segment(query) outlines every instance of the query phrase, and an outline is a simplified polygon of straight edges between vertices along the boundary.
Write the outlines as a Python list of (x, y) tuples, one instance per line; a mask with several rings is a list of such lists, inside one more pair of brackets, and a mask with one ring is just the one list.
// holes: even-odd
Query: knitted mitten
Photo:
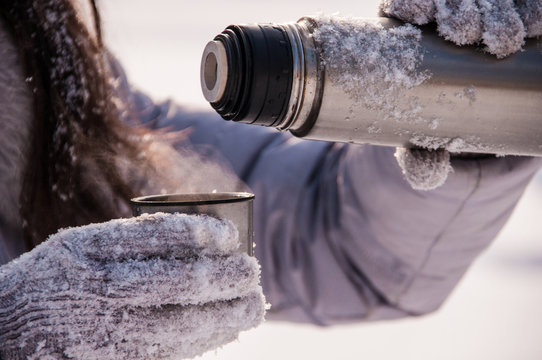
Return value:
[(190, 358), (236, 339), (239, 332), (257, 326), (263, 319), (265, 303), (259, 283), (259, 266), (255, 258), (235, 251), (238, 246), (237, 230), (230, 222), (205, 215), (155, 214), (62, 230), (28, 253), (0, 268), (0, 358), (11, 359), (75, 358), (82, 359), (149, 359)]
[(458, 45), (474, 44), (483, 42), (488, 52), (495, 55), (499, 58), (505, 57), (520, 50), (524, 43), (526, 37), (536, 37), (542, 35), (542, 2), (538, 0), (382, 0), (380, 6), (381, 11), (384, 15), (398, 18), (411, 23), (421, 25), (431, 22), (436, 22), (440, 35)]
[(432, 190), (437, 188), (444, 184), (449, 173), (454, 170), (450, 164), (450, 154), (447, 150), (441, 149), (416, 149), (396, 148), (395, 156), (405, 178), (414, 190)]

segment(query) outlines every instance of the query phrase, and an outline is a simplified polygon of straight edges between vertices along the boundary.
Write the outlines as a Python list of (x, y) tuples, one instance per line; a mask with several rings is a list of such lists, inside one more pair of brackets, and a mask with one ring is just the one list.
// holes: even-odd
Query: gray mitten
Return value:
[(486, 50), (500, 58), (505, 57), (520, 50), (526, 37), (534, 37), (542, 35), (542, 1), (538, 0), (382, 0), (380, 7), (382, 14), (416, 24), (421, 25), (434, 21), (437, 23), (440, 35), (458, 45), (473, 44), (483, 42), (486, 46)]
[(230, 222), (203, 215), (155, 214), (62, 230), (28, 253), (0, 268), (0, 358), (13, 359), (71, 358), (86, 359), (148, 359), (191, 358), (236, 339), (239, 332), (256, 326), (262, 322), (265, 310), (265, 303), (259, 281), (259, 266), (255, 258), (236, 252), (238, 245), (237, 230)]
[(452, 170), (450, 163), (450, 153), (444, 149), (421, 149), (417, 148), (411, 149), (401, 148), (397, 148), (395, 154), (397, 162), (401, 168), (404, 176), (413, 189), (418, 190), (432, 190), (442, 185), (446, 180), (448, 175)]
[[(505, 57), (521, 49), (524, 43), (525, 37), (534, 37), (542, 35), (542, 1), (538, 0), (381, 0), (380, 8), (383, 15), (394, 17), (404, 21), (420, 25), (436, 22), (439, 34), (446, 39), (458, 45), (473, 44), (483, 42), (486, 46), (486, 50), (500, 58)], [(452, 168), (450, 164), (450, 155), (446, 149), (428, 148), (423, 147), (415, 149), (409, 149), (397, 148), (395, 155), (398, 163), (406, 179), (415, 190), (431, 190), (443, 184)]]

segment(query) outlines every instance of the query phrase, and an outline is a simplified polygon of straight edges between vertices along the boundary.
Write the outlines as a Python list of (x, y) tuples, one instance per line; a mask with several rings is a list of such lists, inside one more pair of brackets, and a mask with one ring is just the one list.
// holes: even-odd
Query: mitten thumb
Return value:
[(401, 148), (397, 148), (395, 154), (396, 159), (406, 179), (413, 189), (418, 190), (432, 190), (437, 188), (443, 184), (446, 180), (449, 172), (453, 171), (450, 162), (450, 155), (448, 151), (444, 149), (431, 150), (416, 148), (411, 149)]

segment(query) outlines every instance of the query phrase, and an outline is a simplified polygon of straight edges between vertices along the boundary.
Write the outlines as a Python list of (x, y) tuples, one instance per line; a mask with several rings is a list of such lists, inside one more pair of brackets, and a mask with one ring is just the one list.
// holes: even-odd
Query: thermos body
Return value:
[[(338, 31), (332, 41), (318, 34), (322, 23), (316, 18), (304, 18), (296, 23), (231, 26), (207, 45), (203, 54), (201, 73), (203, 94), (216, 111), (228, 120), (274, 127), (308, 139), (407, 147), (446, 148), (452, 151), (542, 156), (542, 39), (528, 39), (523, 50), (504, 59), (497, 59), (472, 46), (458, 47), (440, 38), (434, 28), (424, 27), (414, 49), (397, 47), (392, 53), (388, 47), (360, 52), (358, 44), (348, 47), (344, 43), (361, 40)], [(412, 66), (409, 62), (402, 63), (394, 58), (417, 50), (415, 68), (411, 72), (417, 81), (404, 81), (401, 67)], [(383, 31), (403, 31), (405, 24), (388, 18), (373, 19)], [(390, 57), (390, 68), (383, 72), (387, 64), (377, 64), (386, 56)], [(355, 57), (373, 56), (370, 61), (358, 62)], [(353, 53), (336, 55), (337, 51)]]

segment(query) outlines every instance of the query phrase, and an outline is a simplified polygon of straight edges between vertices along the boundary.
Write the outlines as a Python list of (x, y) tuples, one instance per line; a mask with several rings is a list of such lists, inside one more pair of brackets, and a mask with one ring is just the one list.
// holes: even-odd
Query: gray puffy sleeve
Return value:
[(211, 147), (219, 152), (255, 193), (255, 250), (262, 267), (262, 282), (267, 299), (272, 305), (269, 318), (306, 322), (324, 325), (364, 320), (385, 319), (424, 314), (435, 310), (442, 304), (475, 259), (491, 242), (505, 223), (530, 180), (542, 163), (540, 158), (515, 157), (472, 159), (452, 159), (454, 169), (443, 186), (433, 191), (415, 191), (405, 181), (394, 157), (394, 148), (350, 145), (301, 140), (279, 132), (261, 127), (227, 122), (210, 113), (190, 113), (166, 105), (156, 106), (148, 99), (139, 94), (139, 104), (153, 112), (154, 127), (190, 128), (190, 142), (196, 147)]

